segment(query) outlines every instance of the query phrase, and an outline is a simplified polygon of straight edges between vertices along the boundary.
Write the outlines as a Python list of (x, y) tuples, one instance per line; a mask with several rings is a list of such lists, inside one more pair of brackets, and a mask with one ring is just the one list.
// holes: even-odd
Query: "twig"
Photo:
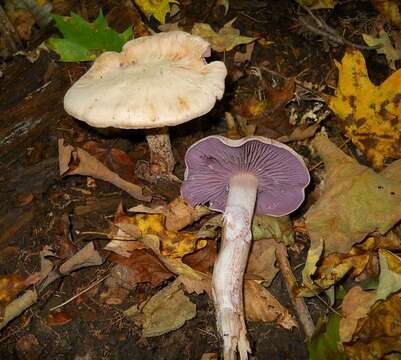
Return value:
[(6, 14), (1, 5), (0, 6), (0, 31), (3, 35), (5, 38), (11, 52), (14, 53), (20, 49), (21, 47), (22, 49), (22, 43), (20, 38), (14, 27), (8, 18)]
[(301, 6), (304, 10), (308, 12), (309, 16), (313, 19), (317, 26), (317, 27), (309, 23), (301, 17), (297, 20), (305, 27), (309, 30), (321, 36), (325, 37), (334, 42), (339, 44), (344, 45), (350, 46), (362, 50), (374, 50), (378, 49), (382, 47), (382, 45), (368, 46), (356, 44), (346, 39), (341, 36), (332, 28), (328, 25), (321, 19), (315, 16), (311, 10), (306, 7)]
[(66, 305), (78, 297), (82, 295), (105, 280), (107, 278), (111, 275), (109, 274), (107, 274), (107, 275), (101, 278), (90, 285), (86, 288), (70, 298), (64, 302), (56, 306), (51, 308), (50, 311), (53, 311)]
[(314, 332), (315, 328), (314, 324), (308, 309), (302, 297), (295, 297), (294, 292), (297, 287), (297, 283), (294, 275), (292, 272), (288, 258), (287, 250), (285, 245), (277, 242), (276, 247), (276, 255), (279, 267), (283, 276), (291, 301), (297, 313), (300, 322), (302, 326), (307, 337), (311, 338)]

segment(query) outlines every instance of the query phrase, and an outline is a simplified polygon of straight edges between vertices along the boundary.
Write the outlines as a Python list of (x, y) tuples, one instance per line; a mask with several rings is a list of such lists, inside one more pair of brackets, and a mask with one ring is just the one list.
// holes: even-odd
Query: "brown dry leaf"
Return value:
[(216, 353), (203, 353), (203, 354), (200, 360), (218, 360), (218, 354)]
[(49, 314), (46, 319), (46, 323), (51, 326), (59, 326), (64, 325), (72, 321), (72, 319), (70, 315), (63, 311), (57, 311), (59, 312), (51, 313)]
[(198, 295), (205, 293), (212, 299), (212, 274), (201, 274), (200, 278), (196, 279), (188, 277), (184, 275), (180, 275), (177, 277), (177, 281), (184, 286), (185, 291), (190, 294), (195, 293)]
[(399, 1), (397, 0), (371, 0), (372, 3), (377, 10), (387, 19), (394, 25), (398, 27), (399, 28), (401, 28), (401, 15), (399, 7)]
[(206, 247), (193, 253), (184, 256), (182, 260), (185, 264), (189, 266), (193, 269), (197, 271), (205, 274), (212, 273), (213, 268), (215, 261), (217, 257), (217, 246), (216, 241), (212, 240), (207, 240), (207, 244)]
[(146, 337), (159, 336), (166, 333), (180, 328), (186, 321), (196, 317), (196, 305), (191, 302), (180, 287), (180, 284), (177, 280), (161, 290), (148, 300), (141, 310), (135, 305), (123, 312), (129, 317), (143, 326), (142, 336)]
[(347, 342), (351, 340), (357, 326), (359, 319), (366, 317), (375, 301), (375, 296), (374, 292), (368, 292), (363, 290), (358, 285), (350, 289), (344, 298), (342, 305), (342, 318), (340, 322), (340, 329), (339, 327), (340, 338), (342, 342)]
[(85, 267), (101, 265), (104, 261), (99, 253), (95, 248), (93, 242), (90, 242), (73, 256), (62, 264), (59, 269), (59, 272), (63, 275), (68, 275), (72, 272)]
[(182, 262), (181, 259), (186, 255), (203, 248), (207, 245), (207, 240), (200, 240), (192, 233), (181, 231), (182, 232), (169, 231), (164, 227), (165, 217), (163, 214), (137, 214), (131, 217), (125, 216), (125, 221), (122, 220), (123, 216), (120, 216), (117, 221), (125, 223), (129, 223), (136, 226), (129, 228), (125, 227), (124, 230), (129, 235), (137, 237), (139, 230), (140, 234), (139, 240), (149, 249), (153, 251), (168, 269), (176, 274), (186, 273), (188, 276), (198, 278), (197, 272)]
[(361, 242), (369, 233), (376, 232), (384, 234), (392, 228), (401, 218), (401, 185), (399, 181), (401, 174), (401, 161), (394, 162), (381, 173), (377, 173), (365, 166), (359, 164), (353, 159), (345, 154), (338, 148), (323, 134), (319, 134), (312, 142), (313, 146), (324, 161), (326, 172), (324, 183), (324, 188), (318, 201), (312, 205), (306, 214), (306, 228), (311, 239), (311, 250), (317, 248), (320, 244), (321, 239), (324, 239), (325, 254), (338, 253), (348, 253), (354, 244)]
[(32, 31), (33, 26), (35, 23), (35, 19), (29, 11), (25, 9), (16, 9), (18, 10), (6, 12), (9, 18), (18, 34), (21, 39), (26, 41), (30, 39)]
[(387, 158), (401, 158), (401, 90), (399, 85), (401, 81), (401, 70), (394, 72), (381, 84), (377, 86), (370, 81), (364, 57), (360, 51), (354, 50), (345, 53), (341, 63), (336, 63), (339, 71), (339, 81), (334, 96), (328, 97), (328, 105), (336, 115), (347, 136), (358, 149), (362, 151), (377, 169), (382, 169)]
[(278, 141), (286, 143), (288, 142), (304, 140), (310, 138), (312, 138), (320, 127), (320, 124), (314, 124), (309, 126), (305, 125), (301, 125), (296, 127), (291, 133), (291, 134), (287, 136), (287, 135), (279, 137), (277, 140)]
[(251, 250), (246, 270), (246, 275), (245, 275), (247, 279), (259, 280), (263, 281), (264, 286), (269, 286), (279, 270), (279, 269), (275, 267), (276, 258), (275, 254), (276, 250), (275, 241), (274, 239), (263, 239), (258, 241), (254, 241), (252, 244)]
[(323, 9), (331, 9), (335, 7), (337, 3), (337, 0), (297, 0), (297, 2), (303, 6), (307, 7), (312, 10)]
[(344, 346), (345, 352), (348, 358), (352, 360), (377, 359), (381, 359), (387, 354), (395, 352), (400, 353), (401, 349), (400, 337), (401, 335), (401, 301), (400, 294), (394, 294), (384, 301), (380, 303), (371, 310), (367, 318), (362, 320), (358, 324), (357, 330), (352, 337), (352, 341)]
[(111, 255), (110, 260), (118, 264), (111, 270), (111, 276), (118, 280), (122, 286), (130, 290), (135, 284), (143, 282), (149, 282), (152, 287), (156, 287), (173, 275), (154, 255), (145, 250), (135, 250), (130, 256), (129, 258), (122, 257), (117, 255)]
[(144, 189), (140, 186), (129, 182), (123, 179), (118, 175), (109, 169), (93, 156), (84, 150), (79, 148), (75, 148), (70, 145), (64, 145), (64, 139), (59, 139), (58, 145), (59, 147), (59, 161), (60, 175), (77, 175), (90, 176), (105, 181), (109, 182), (125, 191), (136, 199), (143, 201), (151, 201), (151, 196), (144, 193)]
[(241, 36), (239, 30), (232, 27), (233, 23), (235, 22), (236, 18), (234, 18), (223, 26), (220, 30), (216, 33), (209, 24), (201, 23), (195, 23), (192, 29), (192, 34), (197, 35), (202, 37), (210, 43), (213, 50), (220, 52), (229, 51), (238, 45), (243, 44), (247, 44), (255, 41), (257, 39), (252, 37)]
[(270, 322), (275, 321), (281, 326), (286, 329), (291, 329), (298, 326), (296, 321), (286, 308), (279, 303), (278, 301), (270, 292), (257, 282), (253, 280), (246, 280), (244, 283), (244, 291), (245, 313), (247, 319), (253, 321), (261, 321)]
[(312, 283), (306, 283), (307, 286), (300, 288), (299, 295), (306, 297), (312, 297), (329, 288), (343, 278), (343, 277), (351, 272), (351, 277), (355, 277), (362, 273), (370, 259), (369, 253), (355, 254), (351, 250), (350, 254), (331, 254), (324, 258), (317, 271)]
[(166, 218), (165, 221), (165, 225), (167, 230), (176, 231), (180, 230), (191, 224), (195, 222), (204, 216), (211, 213), (211, 212), (207, 207), (203, 206), (197, 206), (194, 208), (188, 205), (182, 197), (178, 197), (167, 205), (165, 214)]
[(234, 54), (234, 61), (238, 63), (243, 63), (251, 61), (252, 54), (254, 49), (255, 43), (251, 43), (246, 45), (246, 49), (245, 53), (238, 51)]

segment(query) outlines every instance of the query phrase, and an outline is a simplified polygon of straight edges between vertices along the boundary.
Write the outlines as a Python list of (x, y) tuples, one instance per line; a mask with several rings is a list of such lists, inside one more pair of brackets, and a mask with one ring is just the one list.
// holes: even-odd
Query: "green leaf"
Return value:
[(101, 53), (107, 51), (113, 51), (120, 52), (123, 46), (132, 36), (132, 28), (129, 28), (122, 33), (118, 33), (108, 26), (101, 10), (98, 16), (92, 24), (88, 22), (78, 15), (72, 12), (70, 17), (65, 17), (53, 14), (53, 18), (59, 31), (63, 34), (63, 39), (53, 37), (49, 39), (49, 43), (53, 50), (59, 54), (62, 61), (93, 61)]
[(345, 360), (347, 359), (344, 354), (341, 353), (338, 344), (340, 340), (339, 335), (339, 329), (340, 317), (338, 314), (332, 313), (329, 317), (327, 323), (322, 323), (319, 325), (315, 334), (310, 341), (308, 345), (309, 353), (309, 360)]

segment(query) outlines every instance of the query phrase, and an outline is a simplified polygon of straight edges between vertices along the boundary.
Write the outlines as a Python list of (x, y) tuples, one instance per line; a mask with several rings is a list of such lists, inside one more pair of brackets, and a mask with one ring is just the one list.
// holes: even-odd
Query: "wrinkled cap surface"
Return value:
[(67, 92), (64, 99), (64, 108), (71, 115), (95, 127), (111, 127), (131, 129), (170, 126), (180, 124), (205, 114), (212, 109), (217, 99), (222, 98), (224, 91), (224, 81), (227, 71), (223, 62), (215, 61), (207, 64), (204, 57), (210, 55), (210, 44), (200, 37), (181, 31), (174, 31), (134, 39), (125, 44), (121, 53), (106, 52), (99, 56), (88, 72), (79, 79)]
[(282, 216), (291, 213), (301, 205), (304, 199), (304, 189), (309, 184), (310, 178), (309, 173), (301, 156), (289, 147), (273, 140), (258, 136), (235, 140), (228, 139), (221, 136), (209, 136), (192, 145), (187, 151), (185, 159), (187, 167), (183, 184), (181, 188), (181, 194), (186, 201), (193, 206), (207, 203), (212, 210), (224, 212), (228, 193), (229, 180), (231, 176), (243, 173), (250, 173), (257, 177), (259, 182), (255, 213), (261, 215)]

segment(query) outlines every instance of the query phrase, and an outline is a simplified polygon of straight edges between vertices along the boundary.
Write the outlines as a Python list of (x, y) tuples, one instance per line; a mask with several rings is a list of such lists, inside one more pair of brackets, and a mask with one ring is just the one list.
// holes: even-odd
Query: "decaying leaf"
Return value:
[(378, 54), (384, 54), (390, 68), (395, 71), (396, 67), (395, 62), (401, 59), (401, 51), (395, 48), (394, 48), (388, 35), (385, 30), (382, 29), (379, 33), (379, 37), (377, 38), (371, 36), (367, 34), (361, 34), (366, 44), (373, 47), (374, 46), (381, 45), (381, 47), (376, 50)]
[[(253, 217), (252, 230), (252, 235), (254, 242), (263, 239), (273, 239), (279, 242), (281, 242), (287, 245), (292, 245), (294, 242), (294, 234), (291, 221), (288, 216), (278, 217), (280, 218), (264, 215), (257, 215)], [(215, 238), (220, 234), (220, 230), (222, 226), (222, 215), (217, 215), (205, 223), (197, 233), (197, 238), (207, 238), (211, 239)]]
[(186, 321), (196, 317), (196, 305), (191, 302), (180, 287), (180, 284), (177, 280), (172, 283), (158, 292), (141, 308), (135, 305), (124, 312), (127, 316), (140, 323), (143, 327), (142, 335), (145, 337), (159, 336), (163, 334), (180, 328)]
[(310, 296), (314, 296), (324, 290), (328, 289), (343, 278), (348, 273), (352, 272), (351, 276), (355, 277), (361, 273), (365, 268), (370, 258), (369, 253), (364, 253), (356, 254), (351, 251), (350, 254), (331, 254), (324, 258), (317, 271), (312, 284), (310, 284), (300, 289), (299, 295), (306, 297)]
[[(199, 240), (194, 233), (180, 231), (182, 232), (171, 231), (167, 230), (164, 225), (166, 217), (162, 214), (145, 214), (137, 214), (131, 217), (125, 216), (124, 222), (121, 215), (117, 221), (125, 224), (129, 223), (134, 226), (129, 227), (125, 226), (123, 231), (141, 241), (148, 249), (152, 250), (169, 270), (176, 274), (184, 273), (191, 277), (197, 278), (197, 272), (181, 261), (182, 257), (193, 252), (203, 248), (207, 245), (207, 240)], [(121, 226), (119, 224), (114, 225)]]
[(236, 21), (236, 17), (229, 22), (224, 25), (217, 33), (213, 30), (209, 24), (201, 23), (195, 23), (192, 29), (192, 34), (197, 35), (202, 37), (210, 43), (213, 50), (220, 52), (229, 51), (238, 45), (243, 44), (247, 44), (252, 42), (256, 40), (256, 38), (241, 36), (239, 30), (232, 27), (233, 23)]
[(362, 327), (364, 319), (368, 316), (371, 310), (376, 308), (376, 304), (386, 299), (392, 294), (398, 292), (401, 288), (401, 259), (390, 252), (386, 250), (379, 250), (380, 270), (379, 282), (376, 290), (365, 291), (357, 286), (351, 289), (344, 298), (342, 306), (342, 318), (340, 322), (340, 337), (342, 342), (350, 342), (353, 338), (355, 331), (359, 331)]
[(379, 169), (383, 168), (385, 158), (399, 158), (401, 154), (401, 90), (399, 85), (401, 81), (401, 70), (396, 71), (379, 86), (374, 85), (369, 79), (364, 57), (360, 51), (355, 50), (346, 52), (341, 63), (336, 63), (339, 71), (339, 79), (335, 95), (329, 98), (328, 104), (337, 116), (345, 131), (346, 136), (350, 139), (356, 147), (366, 154), (367, 158), (372, 162), (373, 166)]
[(26, 290), (24, 294), (17, 298), (13, 301), (7, 305), (4, 311), (4, 316), (0, 324), (0, 330), (6, 326), (9, 322), (20, 315), (24, 311), (34, 304), (38, 299), (38, 295), (36, 291), (32, 290)]
[(339, 326), (340, 318), (338, 314), (332, 313), (328, 318), (327, 322), (320, 322), (317, 327), (317, 329), (313, 337), (309, 342), (308, 346), (309, 354), (309, 360), (321, 360), (325, 359), (329, 360), (346, 360), (345, 356), (342, 352), (340, 348), (339, 337)]
[(74, 147), (70, 145), (64, 145), (64, 139), (59, 139), (58, 145), (59, 147), (59, 161), (60, 175), (77, 175), (90, 176), (105, 181), (109, 182), (125, 191), (136, 199), (143, 201), (151, 201), (151, 196), (144, 193), (143, 188), (135, 184), (129, 182), (123, 179), (118, 175), (110, 170), (94, 157), (82, 149)]
[(246, 280), (244, 283), (244, 292), (245, 314), (247, 319), (254, 321), (276, 322), (285, 329), (292, 329), (293, 327), (297, 327), (297, 322), (285, 307), (281, 305), (275, 297), (265, 288), (257, 282), (253, 280)]
[(60, 266), (59, 271), (62, 275), (67, 275), (76, 270), (85, 267), (101, 265), (104, 261), (99, 253), (95, 248), (93, 242), (90, 242), (83, 248), (79, 251), (72, 257), (66, 261)]
[(276, 275), (278, 271), (278, 267), (275, 267), (276, 258), (275, 251), (276, 253), (275, 239), (263, 239), (258, 241), (253, 242), (252, 245), (250, 254), (247, 265), (246, 272), (246, 278), (257, 280), (263, 280), (264, 286), (269, 286), (272, 281)]
[(400, 340), (401, 332), (401, 301), (400, 294), (395, 294), (390, 296), (384, 301), (379, 303), (372, 308), (367, 317), (358, 324), (357, 332), (353, 334), (352, 340), (349, 344), (344, 344), (344, 348), (348, 359), (354, 360), (375, 359), (383, 359), (385, 355), (392, 353), (401, 353), (401, 344)]
[(118, 280), (123, 288), (131, 289), (135, 284), (143, 282), (149, 282), (152, 287), (156, 287), (173, 275), (154, 255), (145, 250), (136, 250), (130, 254), (129, 258), (122, 257), (117, 255), (112, 255), (109, 259), (118, 264), (111, 270), (111, 276)]
[(170, 4), (179, 4), (179, 1), (175, 0), (135, 0), (135, 2), (149, 19), (152, 16), (162, 24), (164, 24), (166, 19), (167, 14), (170, 12)]
[(372, 3), (377, 10), (387, 19), (393, 24), (399, 28), (401, 28), (401, 15), (399, 7), (399, 1), (397, 0), (371, 0)]
[(59, 311), (57, 312), (48, 314), (48, 315), (46, 319), (46, 323), (51, 326), (61, 326), (66, 324), (73, 320), (72, 319), (70, 315), (63, 311)]
[(212, 240), (207, 240), (207, 244), (204, 248), (197, 251), (193, 253), (185, 255), (182, 260), (185, 264), (189, 266), (193, 269), (204, 274), (211, 273), (217, 256), (217, 246), (216, 241)]
[[(320, 134), (311, 142), (325, 163), (326, 173), (324, 183), (324, 187), (321, 191), (321, 195), (317, 202), (311, 206), (306, 215), (306, 228), (311, 239), (311, 251), (316, 251), (322, 239), (324, 239), (324, 254), (339, 253), (348, 253), (354, 244), (360, 242), (370, 233), (377, 232), (384, 234), (392, 228), (401, 219), (401, 184), (399, 180), (401, 176), (401, 160), (394, 162), (381, 173), (377, 173), (365, 166), (359, 164), (353, 159), (345, 154), (339, 149), (323, 134)], [(319, 260), (316, 256), (313, 260)]]

